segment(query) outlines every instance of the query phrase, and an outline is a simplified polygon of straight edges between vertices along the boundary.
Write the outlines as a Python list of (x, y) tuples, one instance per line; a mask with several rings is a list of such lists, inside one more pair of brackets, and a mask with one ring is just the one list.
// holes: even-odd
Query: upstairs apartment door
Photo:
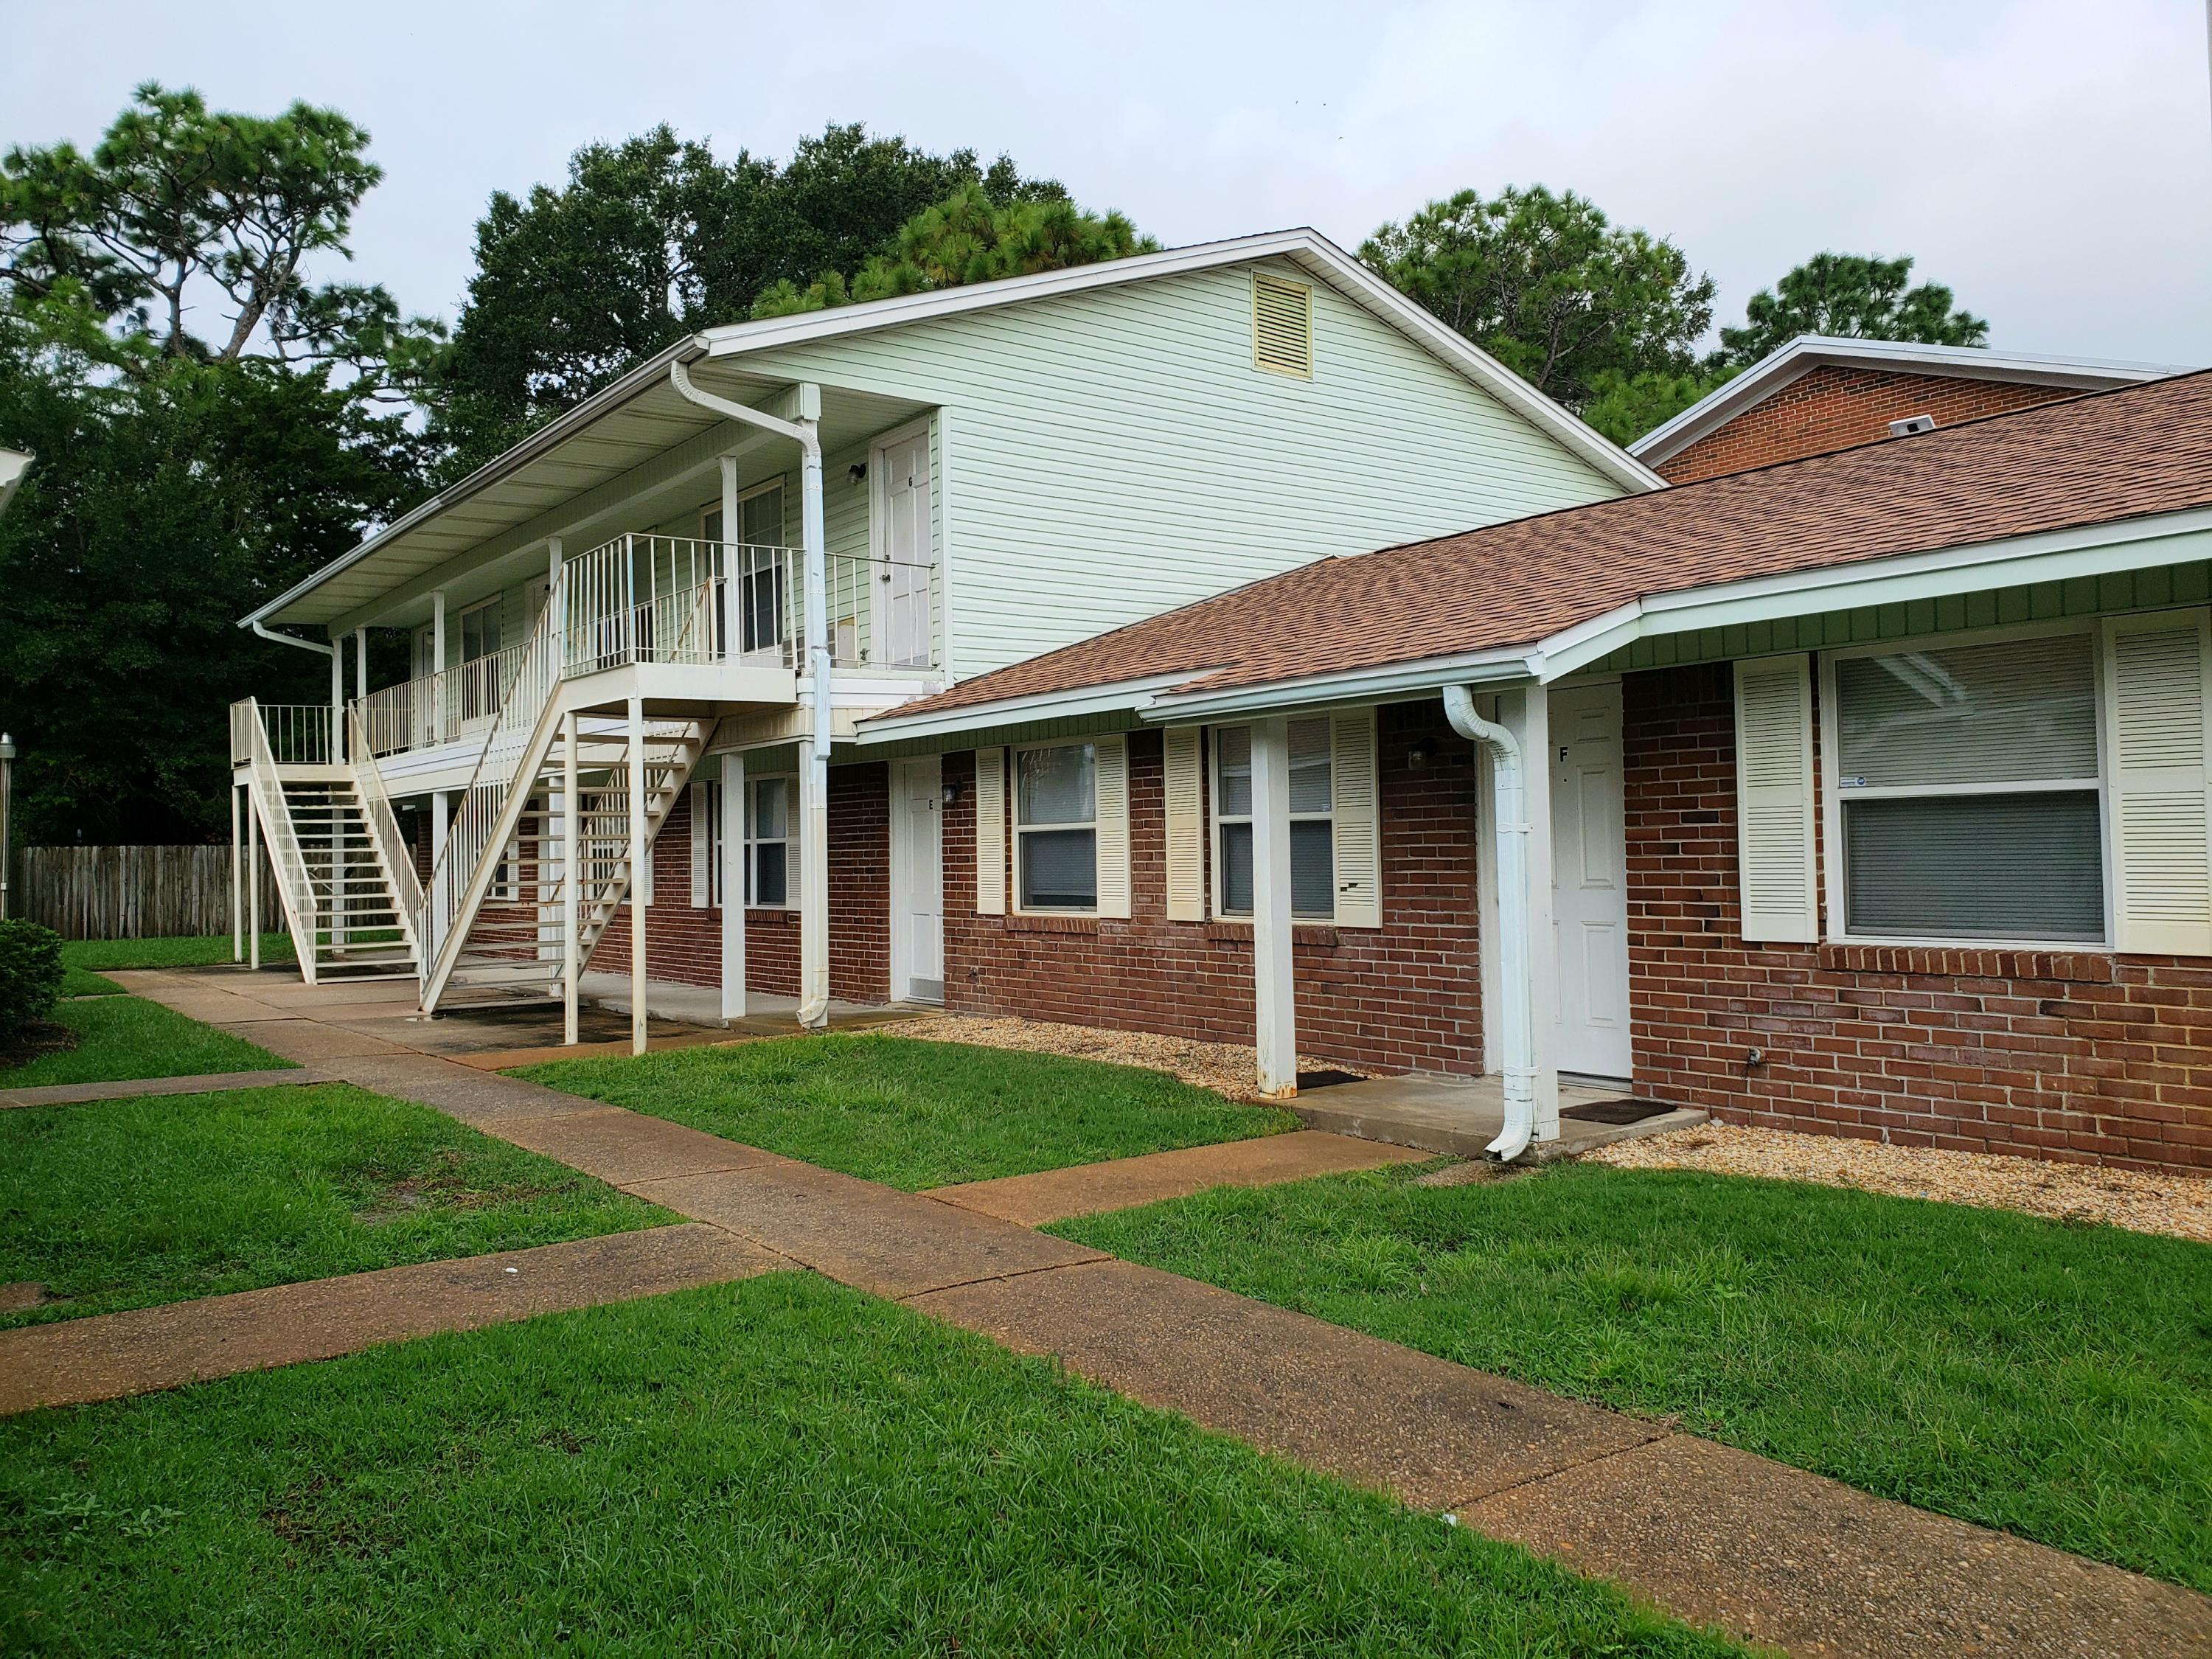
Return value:
[(1614, 682), (1553, 690), (1549, 707), (1555, 957), (1558, 978), (1556, 1064), (1561, 1073), (1597, 1079), (1627, 1079), (1632, 1073), (1626, 891), (1621, 695)]
[(877, 566), (875, 589), (882, 607), (875, 620), (872, 661), (886, 666), (927, 666), (931, 659), (932, 623), (933, 507), (927, 428), (923, 426), (878, 447), (870, 472), (877, 480), (874, 551)]
[(892, 763), (892, 997), (896, 1000), (941, 1004), (944, 997), (940, 764), (936, 756)]

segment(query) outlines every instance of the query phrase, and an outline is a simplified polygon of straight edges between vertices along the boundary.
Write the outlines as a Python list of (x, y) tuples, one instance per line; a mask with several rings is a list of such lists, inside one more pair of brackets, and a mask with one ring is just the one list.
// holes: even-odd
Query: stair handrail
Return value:
[(425, 1006), (451, 970), (447, 957), (458, 953), (459, 941), (453, 937), (453, 922), (467, 904), (488, 854), (499, 855), (493, 843), (520, 763), (532, 746), (532, 738), (562, 678), (562, 619), (565, 611), (568, 576), (565, 568), (553, 586), (501, 700), (499, 711), (485, 738), (427, 890), (422, 915), (425, 924), (422, 943), (422, 982)]
[(313, 884), (283, 798), (282, 784), (257, 701), (248, 697), (233, 707), (234, 748), (243, 747), (248, 762), (249, 793), (268, 836), (272, 865), (278, 878), (277, 888), (293, 939), (295, 956), (307, 983), (316, 983), (317, 918), (313, 897)]
[(397, 906), (400, 923), (409, 942), (420, 955), (424, 894), (410, 847), (406, 844), (368, 740), (358, 700), (348, 707), (348, 738), (364, 824)]

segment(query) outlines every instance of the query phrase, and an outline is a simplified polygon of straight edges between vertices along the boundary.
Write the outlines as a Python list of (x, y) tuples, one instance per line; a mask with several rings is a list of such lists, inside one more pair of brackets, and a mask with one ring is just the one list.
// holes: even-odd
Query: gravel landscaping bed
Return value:
[(1584, 1155), (1587, 1160), (1628, 1169), (1674, 1168), (1846, 1187), (1885, 1194), (2012, 1210), (2047, 1218), (2106, 1223), (2136, 1231), (2212, 1243), (2212, 1180), (2178, 1174), (2146, 1173), (2014, 1157), (1884, 1145), (1879, 1142), (1729, 1124), (1716, 1121), (1647, 1138), (1614, 1143)]
[[(1146, 1033), (1042, 1022), (1017, 1018), (981, 1018), (945, 1014), (904, 1021), (887, 1029), (890, 1035), (1030, 1052), (1048, 1053), (1162, 1072), (1239, 1101), (1256, 1101), (1255, 1049), (1248, 1046), (1191, 1041)], [(1300, 1069), (1347, 1069), (1339, 1062), (1301, 1057)]]

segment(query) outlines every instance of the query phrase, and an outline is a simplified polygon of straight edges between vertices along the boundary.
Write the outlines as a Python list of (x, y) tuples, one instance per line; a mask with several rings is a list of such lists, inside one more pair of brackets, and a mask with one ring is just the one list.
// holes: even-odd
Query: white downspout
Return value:
[(1469, 687), (1452, 684), (1443, 688), (1444, 708), (1453, 730), (1491, 751), (1498, 878), (1499, 959), (1504, 1109), (1503, 1131), (1486, 1149), (1498, 1161), (1510, 1161), (1524, 1152), (1534, 1134), (1535, 1065), (1530, 959), (1528, 838), (1523, 759), (1521, 745), (1509, 728), (1477, 714)]
[[(799, 444), (803, 457), (801, 475), (804, 607), (813, 709), (811, 733), (801, 744), (803, 825), (800, 878), (802, 896), (799, 1024), (811, 1029), (827, 1025), (830, 999), (827, 935), (827, 784), (831, 733), (831, 659), (828, 624), (823, 453), (819, 435), (819, 388), (808, 382), (798, 386), (799, 419), (789, 422), (695, 387), (681, 362), (670, 364), (671, 384), (685, 400), (742, 424), (777, 434)], [(725, 541), (731, 539), (736, 526), (724, 523)]]

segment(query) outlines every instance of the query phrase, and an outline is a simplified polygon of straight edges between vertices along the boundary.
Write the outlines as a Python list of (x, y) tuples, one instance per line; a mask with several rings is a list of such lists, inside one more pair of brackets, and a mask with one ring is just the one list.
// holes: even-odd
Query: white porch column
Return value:
[(441, 790), (430, 793), (433, 878), (432, 890), (426, 900), (426, 914), (432, 924), (425, 930), (423, 974), (429, 973), (429, 959), (443, 947), (443, 937), (450, 918), (442, 900), (453, 873), (445, 866), (450, 817), (449, 793)]
[(734, 453), (718, 456), (722, 551), (719, 559), (722, 575), (722, 635), (726, 656), (734, 659), (744, 652), (742, 596), (745, 573), (745, 557), (740, 544), (738, 495), (739, 483), (738, 457)]
[[(260, 966), (260, 943), (262, 935), (259, 832), (258, 811), (250, 798), (246, 804), (246, 854), (248, 888), (248, 963), (251, 969), (258, 971)], [(312, 957), (313, 945), (311, 940), (307, 948)]]
[(243, 961), (245, 954), (244, 921), (244, 895), (240, 888), (241, 831), (239, 788), (234, 784), (228, 788), (230, 811), (230, 868), (234, 964)]
[(564, 1043), (574, 1044), (580, 1041), (578, 992), (580, 967), (580, 908), (585, 867), (582, 848), (578, 769), (579, 716), (573, 709), (562, 716), (562, 892), (564, 898), (562, 929)]
[(1251, 728), (1253, 927), (1258, 1091), (1265, 1097), (1287, 1100), (1297, 1093), (1297, 1055), (1289, 823), (1289, 760), (1286, 720), (1278, 717), (1255, 721)]
[(629, 806), (631, 1035), (634, 1054), (643, 1054), (647, 1046), (646, 907), (641, 901), (641, 888), (648, 853), (646, 831), (645, 750), (645, 724), (642, 698), (632, 696), (627, 702), (629, 746)]
[(433, 691), (428, 711), (430, 741), (434, 744), (445, 740), (444, 711), (441, 706), (445, 682), (442, 677), (447, 665), (446, 595), (442, 588), (431, 592), (433, 648), (431, 668)]
[(747, 977), (745, 925), (745, 865), (744, 829), (744, 817), (745, 758), (742, 751), (724, 756), (720, 805), (721, 967), (721, 1015), (726, 1021), (740, 1020), (747, 1015)]
[(823, 459), (817, 432), (822, 398), (817, 385), (802, 382), (798, 390), (802, 438), (802, 537), (805, 556), (805, 604), (812, 708), (810, 735), (800, 744), (803, 825), (800, 1024), (815, 1030), (829, 1024), (828, 852), (827, 805), (829, 762), (834, 728), (830, 642), (827, 595)]
[(1554, 883), (1551, 795), (1553, 757), (1548, 731), (1548, 690), (1540, 684), (1530, 684), (1518, 695), (1501, 695), (1499, 718), (1522, 744), (1527, 836), (1528, 944), (1534, 1055), (1534, 1139), (1545, 1142), (1559, 1139), (1558, 1030), (1556, 948), (1553, 920)]
[(356, 629), (355, 635), (356, 669), (356, 696), (357, 700), (365, 700), (368, 694), (368, 633), (365, 626)]
[(330, 757), (332, 763), (343, 762), (345, 757), (344, 731), (344, 688), (343, 668), (345, 652), (345, 636), (334, 632), (331, 636), (331, 672)]
[(559, 585), (564, 562), (564, 538), (556, 534), (548, 538), (548, 568), (549, 597), (552, 589)]

